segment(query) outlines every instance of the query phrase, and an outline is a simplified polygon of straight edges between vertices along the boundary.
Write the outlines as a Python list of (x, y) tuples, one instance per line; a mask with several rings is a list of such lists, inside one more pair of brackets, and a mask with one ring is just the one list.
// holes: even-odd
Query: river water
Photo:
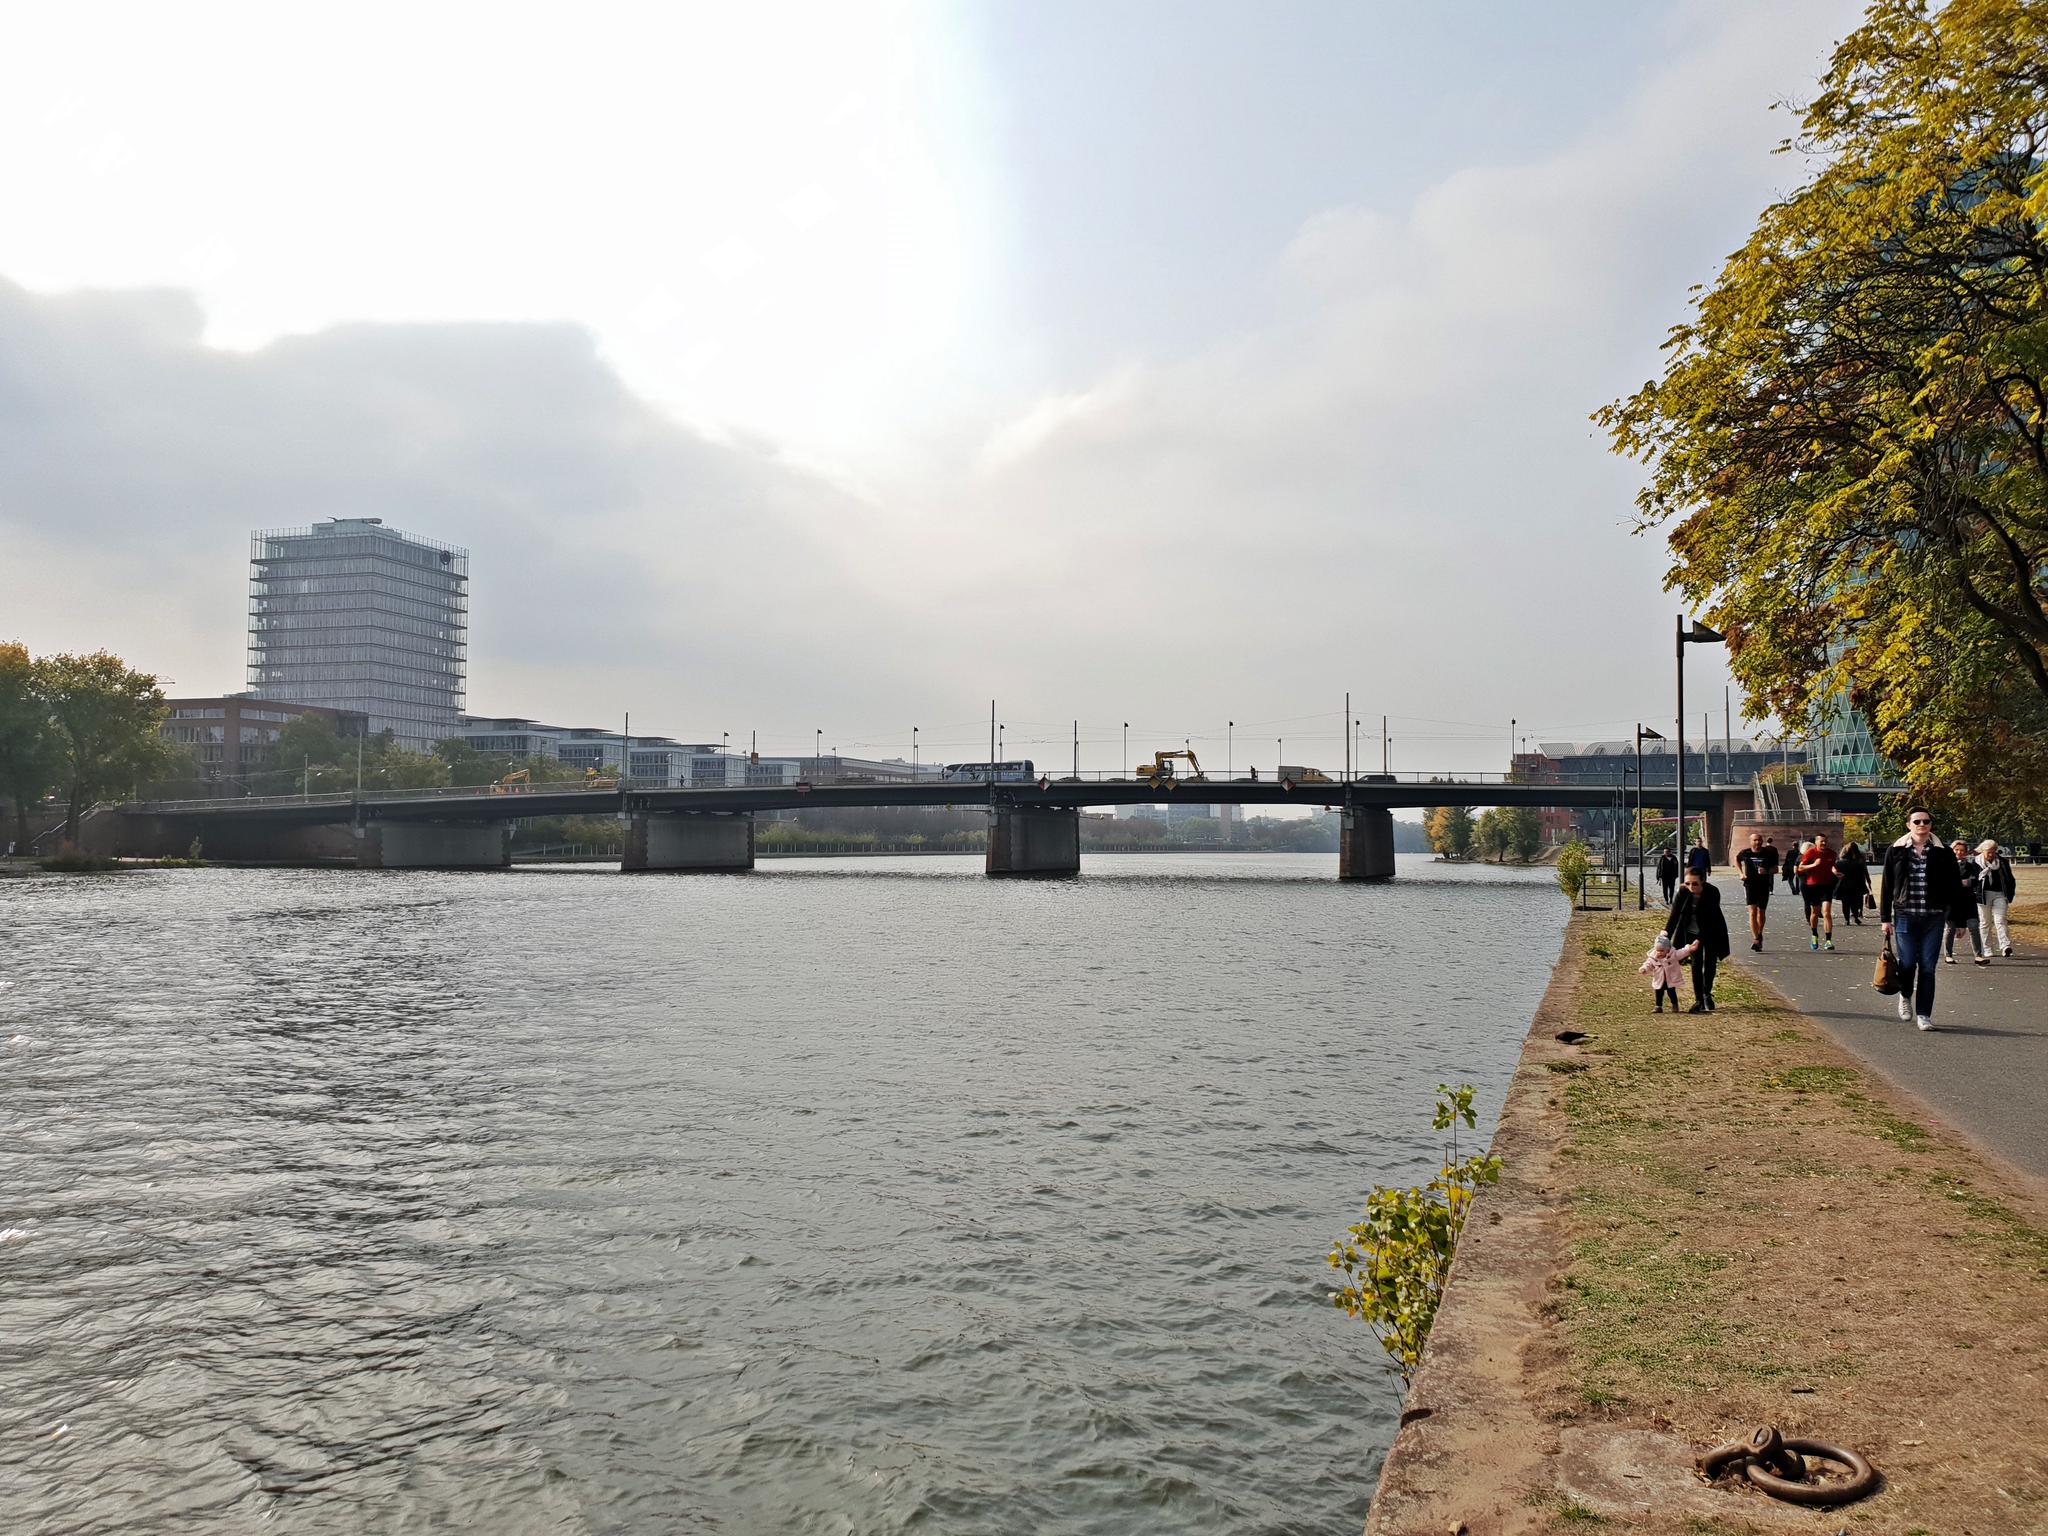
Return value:
[(1470, 1079), (1496, 1111), (1567, 913), (1549, 875), (1402, 861), (1392, 884), (1339, 886), (1332, 855), (1092, 856), (1078, 881), (989, 882), (973, 858), (780, 861), (747, 876), (624, 876), (594, 867), (469, 874), (174, 870), (0, 882), (0, 1502), (7, 1530), (38, 1533), (267, 1532), (1342, 1532), (1359, 1528), (1398, 1405), (1371, 1334), (1330, 1307), (1326, 1250), (1373, 1182), (1427, 1176), (1433, 1085)]

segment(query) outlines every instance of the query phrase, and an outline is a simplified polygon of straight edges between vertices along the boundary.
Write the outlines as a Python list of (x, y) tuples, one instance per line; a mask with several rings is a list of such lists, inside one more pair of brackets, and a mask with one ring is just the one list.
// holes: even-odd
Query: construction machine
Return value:
[[(1151, 762), (1138, 767), (1135, 777), (1139, 780), (1156, 786), (1170, 784), (1178, 779), (1189, 781), (1200, 781), (1204, 779), (1196, 753), (1190, 750), (1156, 752)], [(1173, 762), (1185, 759), (1189, 770), (1185, 775), (1177, 775)]]
[(489, 787), (492, 795), (517, 793), (531, 788), (531, 772), (527, 768), (510, 772)]

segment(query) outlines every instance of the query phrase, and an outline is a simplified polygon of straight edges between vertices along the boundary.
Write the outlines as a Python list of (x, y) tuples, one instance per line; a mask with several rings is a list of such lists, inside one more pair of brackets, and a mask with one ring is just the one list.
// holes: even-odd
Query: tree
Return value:
[(2048, 8), (2032, 0), (1873, 0), (1863, 26), (1842, 42), (1804, 119), (1800, 147), (1822, 162), (1813, 179), (1770, 208), (1670, 340), (1663, 377), (1598, 414), (1618, 451), (1646, 461), (1650, 476), (1638, 500), (1641, 528), (1671, 526), (1669, 577), (1730, 638), (1731, 664), (1758, 711), (1805, 723), (1846, 694), (1868, 717), (1878, 744), (1924, 793), (1964, 796), (1980, 814), (2023, 814), (2048, 802)]
[(1581, 902), (1592, 863), (1585, 844), (1575, 839), (1565, 844), (1560, 851), (1556, 866), (1556, 877), (1561, 888), (1576, 907)]
[(1511, 836), (1506, 818), (1506, 808), (1497, 806), (1485, 809), (1478, 818), (1474, 830), (1473, 847), (1480, 856), (1498, 861), (1503, 858), (1511, 843)]
[(15, 821), (14, 843), (25, 851), (29, 839), (28, 810), (53, 786), (59, 769), (59, 751), (46, 702), (35, 685), (35, 668), (25, 647), (17, 643), (0, 644), (0, 791), (13, 805)]
[(1475, 828), (1471, 810), (1457, 806), (1443, 806), (1431, 809), (1425, 816), (1424, 825), (1431, 849), (1445, 858), (1460, 859), (1468, 857), (1472, 850)]
[(171, 754), (158, 730), (167, 712), (155, 676), (131, 670), (118, 658), (104, 651), (85, 656), (58, 654), (34, 663), (35, 687), (53, 722), (60, 755), (60, 775), (69, 787), (64, 839), (75, 844), (82, 811), (102, 794), (153, 777)]
[(1540, 818), (1534, 809), (1526, 806), (1506, 807), (1508, 847), (1522, 863), (1528, 863), (1538, 855), (1542, 848), (1542, 830)]

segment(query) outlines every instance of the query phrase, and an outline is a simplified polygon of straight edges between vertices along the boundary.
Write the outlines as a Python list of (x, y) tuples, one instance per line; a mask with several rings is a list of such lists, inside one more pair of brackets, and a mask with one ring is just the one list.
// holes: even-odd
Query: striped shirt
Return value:
[(1923, 913), (1928, 910), (1927, 889), (1928, 851), (1916, 844), (1908, 843), (1904, 887), (1896, 903), (1898, 909)]

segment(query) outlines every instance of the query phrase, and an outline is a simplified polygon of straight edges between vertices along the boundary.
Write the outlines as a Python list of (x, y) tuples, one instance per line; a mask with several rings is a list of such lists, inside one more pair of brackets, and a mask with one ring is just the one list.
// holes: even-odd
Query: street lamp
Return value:
[(1638, 877), (1639, 911), (1646, 909), (1646, 893), (1644, 887), (1644, 847), (1642, 833), (1644, 775), (1642, 753), (1642, 744), (1645, 739), (1665, 740), (1661, 733), (1637, 723), (1635, 734), (1636, 817), (1635, 830), (1638, 847)]
[(913, 783), (919, 778), (918, 760), (918, 740), (919, 728), (913, 725)]
[(1122, 775), (1126, 778), (1130, 778), (1130, 761), (1128, 751), (1128, 739), (1129, 721), (1123, 723), (1122, 750)]
[(1234, 776), (1234, 720), (1227, 723), (1226, 779)]
[(1686, 828), (1684, 809), (1685, 766), (1684, 761), (1684, 670), (1685, 648), (1687, 644), (1724, 643), (1726, 638), (1724, 634), (1694, 621), (1689, 632), (1683, 614), (1676, 616), (1676, 743), (1677, 753), (1675, 799), (1678, 845), (1681, 851), (1681, 867), (1688, 856), (1684, 843)]
[(822, 728), (814, 728), (814, 752), (813, 779), (815, 780), (821, 777), (822, 734)]
[(1006, 724), (998, 723), (997, 752), (997, 761), (1002, 762), (1005, 750), (1004, 739), (1006, 731)]

